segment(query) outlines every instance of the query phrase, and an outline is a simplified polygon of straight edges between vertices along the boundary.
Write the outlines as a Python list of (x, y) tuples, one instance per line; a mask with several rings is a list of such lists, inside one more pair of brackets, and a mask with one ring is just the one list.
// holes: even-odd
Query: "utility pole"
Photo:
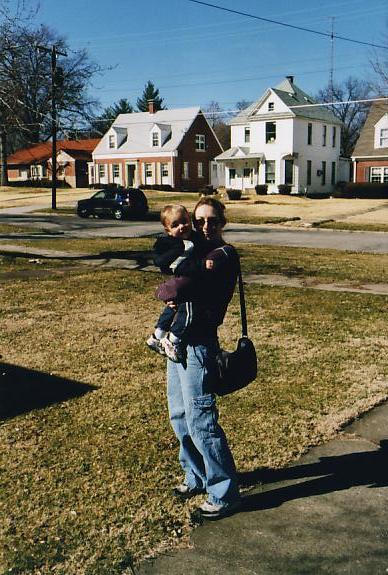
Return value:
[(57, 182), (57, 119), (56, 96), (57, 86), (63, 82), (63, 69), (58, 67), (57, 66), (57, 56), (59, 55), (67, 57), (66, 53), (58, 51), (56, 46), (54, 45), (50, 48), (44, 46), (36, 45), (37, 49), (51, 54), (51, 100), (52, 104), (51, 113), (51, 123), (52, 145), (52, 209), (57, 210), (56, 202)]

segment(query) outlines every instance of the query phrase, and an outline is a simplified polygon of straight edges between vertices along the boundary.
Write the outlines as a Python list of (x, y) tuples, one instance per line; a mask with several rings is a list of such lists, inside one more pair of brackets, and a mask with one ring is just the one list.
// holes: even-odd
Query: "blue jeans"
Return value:
[(205, 345), (187, 345), (187, 365), (174, 363), (168, 360), (167, 372), (168, 386), (168, 403), (171, 424), (180, 444), (179, 461), (185, 473), (185, 483), (191, 488), (205, 489), (208, 494), (208, 500), (213, 503), (224, 505), (230, 504), (239, 499), (239, 495), (235, 464), (224, 433), (218, 422), (218, 412), (214, 393), (211, 392), (213, 379), (215, 374), (215, 353), (217, 349), (217, 340), (213, 339)]

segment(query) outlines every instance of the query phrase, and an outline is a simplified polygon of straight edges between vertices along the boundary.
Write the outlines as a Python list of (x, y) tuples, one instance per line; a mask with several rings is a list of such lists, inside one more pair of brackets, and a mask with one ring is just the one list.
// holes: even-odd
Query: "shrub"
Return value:
[(388, 183), (380, 183), (362, 182), (358, 183), (350, 182), (338, 182), (333, 193), (333, 197), (342, 198), (377, 199), (388, 199)]
[(255, 191), (257, 195), (267, 195), (268, 189), (268, 185), (264, 184), (260, 185), (256, 185), (255, 187)]
[(141, 189), (146, 189), (158, 191), (173, 191), (173, 189), (171, 185), (167, 184), (142, 184), (138, 187)]
[(242, 195), (242, 190), (240, 189), (227, 189), (226, 192), (229, 200), (240, 200)]
[(278, 186), (278, 190), (279, 194), (286, 195), (290, 195), (291, 193), (291, 186), (287, 184), (279, 184)]
[(200, 195), (205, 195), (203, 196), (212, 195), (216, 193), (212, 185), (208, 185), (206, 186), (199, 191)]
[[(24, 181), (18, 180), (20, 181), (12, 181), (7, 184), (7, 186), (12, 187), (26, 187), (47, 188), (51, 188), (52, 184), (51, 179), (45, 179), (47, 178), (41, 179), (37, 178), (35, 179), (29, 179)], [(71, 187), (66, 181), (58, 179), (56, 183), (56, 188), (69, 188)]]

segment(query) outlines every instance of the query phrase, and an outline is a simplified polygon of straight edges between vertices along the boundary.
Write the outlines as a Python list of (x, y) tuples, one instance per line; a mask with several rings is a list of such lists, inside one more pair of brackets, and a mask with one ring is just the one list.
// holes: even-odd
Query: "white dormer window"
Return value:
[(380, 147), (388, 147), (388, 128), (381, 128), (380, 131), (379, 141)]
[(109, 148), (112, 149), (116, 147), (115, 136), (116, 135), (112, 134), (110, 135), (109, 136)]
[(388, 114), (384, 114), (380, 119), (375, 125), (374, 140), (374, 148), (388, 148)]
[(154, 147), (158, 147), (159, 145), (159, 134), (157, 132), (153, 132), (152, 135), (152, 146)]
[(268, 105), (268, 111), (273, 111), (274, 109), (274, 102), (269, 102)]

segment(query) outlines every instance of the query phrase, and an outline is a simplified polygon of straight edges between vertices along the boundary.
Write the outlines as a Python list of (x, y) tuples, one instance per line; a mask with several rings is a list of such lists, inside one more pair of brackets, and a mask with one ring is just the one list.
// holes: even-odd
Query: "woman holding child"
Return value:
[[(238, 255), (234, 248), (223, 241), (222, 232), (226, 222), (224, 205), (216, 199), (207, 196), (200, 199), (193, 211), (193, 222), (195, 230), (193, 234), (185, 212), (180, 213), (183, 221), (179, 222), (179, 213), (174, 215), (174, 225), (176, 229), (182, 224), (184, 238), (193, 244), (181, 246), (181, 261), (175, 262), (174, 275), (190, 277), (188, 293), (192, 311), (186, 327), (177, 335), (173, 334), (172, 343), (179, 343), (180, 353), (176, 356), (168, 354), (169, 344), (164, 341), (170, 335), (165, 335), (164, 330), (160, 348), (150, 345), (151, 338), (157, 339), (154, 334), (147, 343), (153, 349), (168, 356), (167, 371), (167, 389), (169, 413), (171, 424), (180, 444), (179, 460), (185, 474), (184, 482), (173, 490), (174, 495), (184, 500), (202, 493), (207, 493), (207, 499), (197, 510), (202, 518), (219, 519), (236, 511), (241, 504), (234, 461), (224, 433), (218, 421), (214, 384), (216, 376), (216, 353), (219, 347), (216, 328), (222, 323), (237, 280), (239, 265)], [(179, 314), (180, 305), (175, 298), (169, 298), (168, 307)], [(195, 249), (196, 257), (186, 253), (188, 249)]]

